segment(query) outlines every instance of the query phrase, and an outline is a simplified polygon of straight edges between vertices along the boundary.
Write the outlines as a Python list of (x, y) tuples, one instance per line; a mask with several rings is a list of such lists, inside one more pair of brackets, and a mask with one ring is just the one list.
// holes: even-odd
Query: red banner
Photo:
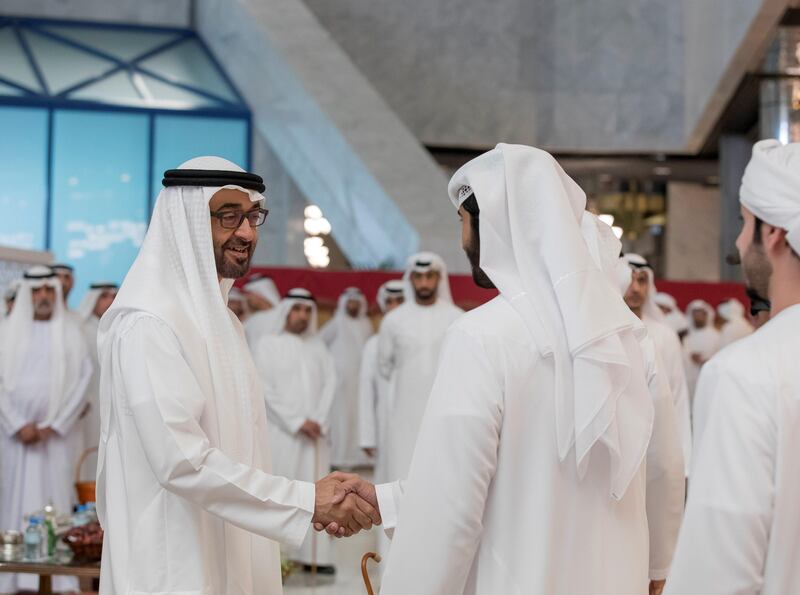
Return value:
[[(344, 289), (351, 286), (359, 287), (373, 305), (378, 288), (387, 280), (401, 278), (402, 272), (370, 271), (327, 271), (308, 269), (273, 267), (255, 267), (250, 274), (260, 273), (270, 276), (274, 281), (282, 295), (292, 288), (302, 287), (311, 291), (323, 306), (332, 307)], [(693, 299), (702, 299), (714, 306), (730, 298), (736, 298), (748, 305), (743, 284), (737, 283), (717, 283), (670, 281), (657, 281), (658, 289), (674, 296), (682, 309)], [(497, 295), (496, 291), (482, 289), (476, 286), (469, 275), (450, 275), (450, 283), (454, 301), (461, 307), (468, 310), (484, 303)]]

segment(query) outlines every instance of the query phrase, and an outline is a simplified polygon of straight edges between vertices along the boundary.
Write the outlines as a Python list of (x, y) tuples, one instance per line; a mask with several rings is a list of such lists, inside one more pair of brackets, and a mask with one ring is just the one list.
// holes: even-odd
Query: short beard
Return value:
[(742, 259), (742, 264), (745, 280), (748, 288), (764, 299), (768, 299), (769, 295), (769, 286), (772, 273), (772, 268), (764, 250), (763, 244), (754, 240)]
[(473, 227), (469, 244), (465, 247), (465, 252), (470, 264), (473, 281), (477, 286), (486, 289), (496, 289), (496, 287), (484, 270), (480, 266), (480, 239), (477, 227)]
[[(244, 277), (247, 273), (250, 267), (254, 245), (252, 242), (243, 242), (232, 236), (228, 241), (220, 245), (214, 245), (215, 262), (218, 275), (222, 278), (229, 279), (238, 279)], [(225, 250), (232, 247), (236, 248), (247, 247), (250, 251), (247, 260), (240, 264), (233, 262), (226, 262), (225, 257)]]
[(416, 298), (423, 301), (432, 300), (436, 297), (437, 289), (420, 289), (414, 288)]

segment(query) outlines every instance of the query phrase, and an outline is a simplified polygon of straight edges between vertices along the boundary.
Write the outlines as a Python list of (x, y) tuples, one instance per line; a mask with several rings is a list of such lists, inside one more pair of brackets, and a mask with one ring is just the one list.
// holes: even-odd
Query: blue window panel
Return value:
[(93, 48), (122, 60), (128, 61), (176, 38), (176, 33), (172, 32), (124, 30), (117, 28), (105, 28), (93, 26), (50, 25), (40, 27), (41, 29)]
[(44, 109), (13, 107), (0, 107), (0, 129), (2, 136), (0, 143), (0, 226), (0, 244), (17, 248), (41, 250), (45, 248), (46, 213), (47, 209), (46, 179), (48, 111)]
[(100, 280), (121, 282), (137, 253), (145, 234), (148, 217), (147, 206), (148, 141), (149, 129), (148, 116), (143, 114), (57, 110), (53, 122), (51, 246), (58, 260), (69, 262), (76, 267), (76, 287), (70, 298), (70, 306), (77, 305), (90, 283)]
[(0, 82), (0, 95), (4, 95), (19, 96), (23, 94), (20, 90), (15, 87)]
[(140, 77), (149, 94), (149, 106), (154, 107), (172, 109), (188, 109), (206, 107), (219, 107), (224, 104), (214, 100), (170, 84), (162, 82), (145, 74), (137, 74), (136, 76)]
[(194, 157), (211, 155), (225, 158), (245, 168), (247, 159), (248, 125), (246, 120), (231, 118), (212, 118), (189, 116), (178, 116), (158, 115), (155, 122), (153, 189), (156, 194), (160, 188), (164, 170), (176, 168), (182, 163)]
[(8, 80), (21, 85), (33, 91), (43, 92), (37, 80), (34, 72), (12, 28), (7, 27), (0, 30), (0, 76)]
[(141, 62), (140, 65), (170, 80), (194, 86), (231, 102), (235, 103), (239, 102), (234, 92), (219, 71), (197, 39), (190, 39)]
[(97, 82), (78, 89), (68, 94), (69, 99), (89, 100), (103, 103), (143, 107), (147, 106), (146, 102), (137, 91), (132, 81), (128, 71), (121, 71), (107, 78), (102, 79)]
[(115, 63), (77, 49), (30, 31), (22, 32), (42, 72), (51, 94), (57, 94), (76, 84), (100, 75), (115, 67)]

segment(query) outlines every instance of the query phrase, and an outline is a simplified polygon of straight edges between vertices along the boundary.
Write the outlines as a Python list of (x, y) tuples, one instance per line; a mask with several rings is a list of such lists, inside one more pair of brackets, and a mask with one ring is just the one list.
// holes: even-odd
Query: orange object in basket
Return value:
[(80, 476), (80, 472), (84, 462), (89, 455), (98, 451), (98, 447), (92, 447), (85, 450), (82, 454), (77, 464), (75, 478), (75, 487), (77, 494), (78, 500), (80, 504), (85, 504), (89, 502), (96, 502), (96, 481), (81, 481)]

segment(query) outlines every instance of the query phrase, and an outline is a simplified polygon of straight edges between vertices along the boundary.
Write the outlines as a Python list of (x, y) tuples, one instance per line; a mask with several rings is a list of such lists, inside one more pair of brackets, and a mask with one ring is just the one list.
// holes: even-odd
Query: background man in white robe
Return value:
[(675, 298), (670, 294), (663, 292), (657, 292), (654, 297), (654, 301), (665, 315), (665, 323), (682, 339), (688, 331), (688, 322), (685, 315), (680, 309)]
[(70, 294), (74, 286), (74, 267), (71, 265), (63, 263), (50, 264), (50, 267), (60, 281), (62, 289), (62, 295), (65, 305), (67, 302)]
[(723, 348), (732, 343), (751, 334), (754, 330), (753, 325), (747, 320), (744, 306), (738, 299), (732, 298), (720, 304), (717, 309), (718, 315), (725, 321), (720, 331), (720, 348)]
[(334, 358), (337, 380), (335, 403), (331, 423), (331, 437), (332, 443), (331, 462), (335, 468), (349, 469), (370, 464), (370, 460), (359, 446), (358, 413), (359, 408), (358, 399), (359, 377), (364, 346), (374, 330), (368, 315), (368, 302), (359, 288), (349, 287), (340, 295), (334, 317), (320, 330), (320, 338), (325, 342)]
[(378, 344), (378, 367), (380, 374), (390, 382), (392, 398), (387, 418), (385, 443), (387, 477), (396, 478), (406, 477), (421, 421), (434, 379), (441, 348), (447, 329), (464, 312), (452, 302), (446, 266), (439, 256), (429, 252), (422, 252), (409, 257), (403, 280), (405, 284), (404, 303), (384, 317), (380, 326)]
[(281, 301), (280, 294), (273, 280), (269, 277), (257, 273), (251, 277), (242, 289), (246, 297), (250, 314), (245, 322), (244, 327), (248, 343), (252, 348), (256, 343), (258, 339), (267, 333), (269, 329), (276, 328), (272, 318), (275, 313), (274, 309)]
[(263, 180), (222, 158), (207, 157), (190, 160), (179, 169), (167, 171), (144, 242), (111, 308), (101, 320), (98, 345), (101, 364), (101, 439), (97, 477), (98, 513), (105, 532), (100, 591), (105, 595), (140, 593), (216, 595), (281, 594), (279, 542), (298, 547), (304, 540), (312, 520), (342, 518), (345, 533), (369, 527), (380, 519), (374, 509), (339, 486), (347, 474), (332, 475), (314, 484), (272, 475), (264, 391), (246, 344), (242, 326), (225, 304), (234, 279), (245, 276), (256, 246), (257, 230), (266, 218)]
[[(29, 268), (19, 287), (13, 312), (3, 321), (0, 333), (0, 452), (3, 480), (0, 484), (0, 526), (6, 529), (25, 530), (23, 515), (41, 510), (46, 504), (53, 504), (60, 513), (70, 513), (75, 499), (73, 481), (82, 429), (77, 420), (85, 407), (86, 390), (92, 371), (92, 363), (81, 328), (73, 318), (66, 315), (59, 281), (48, 267)], [(1, 574), (0, 593), (12, 593), (20, 589), (37, 589), (38, 579), (35, 575), (15, 575)], [(69, 577), (57, 577), (53, 584), (56, 590), (77, 590), (77, 580)]]
[[(374, 334), (366, 343), (363, 350), (359, 387), (359, 442), (366, 455), (374, 461), (373, 481), (377, 483), (392, 480), (386, 472), (387, 447), (385, 437), (391, 403), (391, 386), (389, 381), (379, 373), (377, 360), (378, 334)], [(379, 288), (376, 300), (384, 315), (392, 311), (404, 302), (404, 285), (401, 279), (387, 281)], [(378, 536), (378, 553), (385, 556), (388, 551), (389, 541), (384, 531), (379, 531)]]
[(692, 440), (690, 399), (683, 361), (683, 354), (680, 341), (675, 331), (665, 324), (665, 315), (653, 299), (655, 295), (654, 274), (647, 261), (642, 256), (635, 254), (626, 254), (621, 258), (630, 270), (630, 283), (624, 290), (624, 300), (634, 313), (643, 321), (654, 344), (673, 398), (677, 423), (679, 427), (686, 477), (690, 469)]
[[(646, 496), (645, 456), (650, 466), (651, 436), (670, 451), (652, 459), (670, 485), (659, 521), (670, 521), (676, 534), (683, 503), (683, 467), (668, 387), (662, 381), (658, 394), (650, 395), (641, 342), (647, 336), (642, 324), (625, 305), (615, 284), (620, 244), (606, 225), (604, 259), (615, 267), (613, 274), (600, 268), (586, 244), (580, 222), (587, 216), (599, 230), (599, 220), (584, 212), (585, 195), (548, 153), (529, 147), (502, 144), (461, 168), (450, 182), (449, 193), (462, 218), (462, 241), (478, 286), (499, 288), (501, 296), (463, 316), (449, 329), (407, 481), (376, 487), (387, 528), (397, 524), (381, 594), (417, 593), (494, 595), (500, 593), (640, 595), (648, 591), (648, 567), (654, 579), (666, 573), (672, 551), (658, 542), (659, 555), (650, 556)], [(653, 417), (655, 403), (668, 415)], [(359, 493), (370, 493), (361, 481)]]
[(751, 335), (722, 350), (703, 371), (694, 403), (705, 412), (694, 415), (700, 430), (696, 434), (694, 463), (685, 519), (666, 593), (670, 595), (784, 595), (797, 592), (800, 584), (800, 505), (800, 368), (797, 356), (800, 351), (800, 144), (781, 145), (776, 139), (757, 142), (741, 183), (740, 198), (744, 224), (737, 242), (747, 284), (772, 303), (772, 319)]
[(720, 348), (720, 334), (714, 325), (715, 312), (712, 306), (703, 300), (693, 300), (687, 307), (687, 314), (689, 322), (689, 330), (683, 341), (684, 365), (691, 400), (693, 399), (697, 382), (701, 368)]
[(228, 307), (241, 322), (244, 323), (249, 315), (249, 308), (247, 303), (247, 299), (243, 292), (234, 287), (230, 290), (228, 298)]
[[(289, 478), (312, 482), (329, 473), (331, 464), (330, 423), (337, 379), (334, 361), (330, 353), (317, 334), (317, 312), (316, 303), (311, 293), (304, 289), (291, 289), (275, 311), (275, 322), (282, 322), (282, 328), (259, 338), (253, 353), (254, 360), (261, 374), (268, 417), (271, 449), (274, 454), (273, 472)], [(320, 574), (334, 574), (329, 536), (309, 532), (300, 548), (287, 548), (289, 559), (308, 567), (315, 563)]]
[(4, 310), (3, 317), (7, 316), (11, 313), (19, 286), (19, 280), (14, 280), (5, 291), (4, 296), (5, 312)]
[[(118, 290), (118, 285), (110, 282), (93, 283), (79, 305), (77, 313), (81, 321), (89, 353), (92, 359), (93, 371), (87, 390), (87, 403), (80, 420), (83, 427), (83, 434), (82, 449), (99, 447), (100, 428), (100, 414), (99, 393), (100, 371), (97, 349), (97, 335), (100, 319), (112, 304)], [(96, 456), (89, 456), (82, 474), (92, 478), (96, 476)]]

